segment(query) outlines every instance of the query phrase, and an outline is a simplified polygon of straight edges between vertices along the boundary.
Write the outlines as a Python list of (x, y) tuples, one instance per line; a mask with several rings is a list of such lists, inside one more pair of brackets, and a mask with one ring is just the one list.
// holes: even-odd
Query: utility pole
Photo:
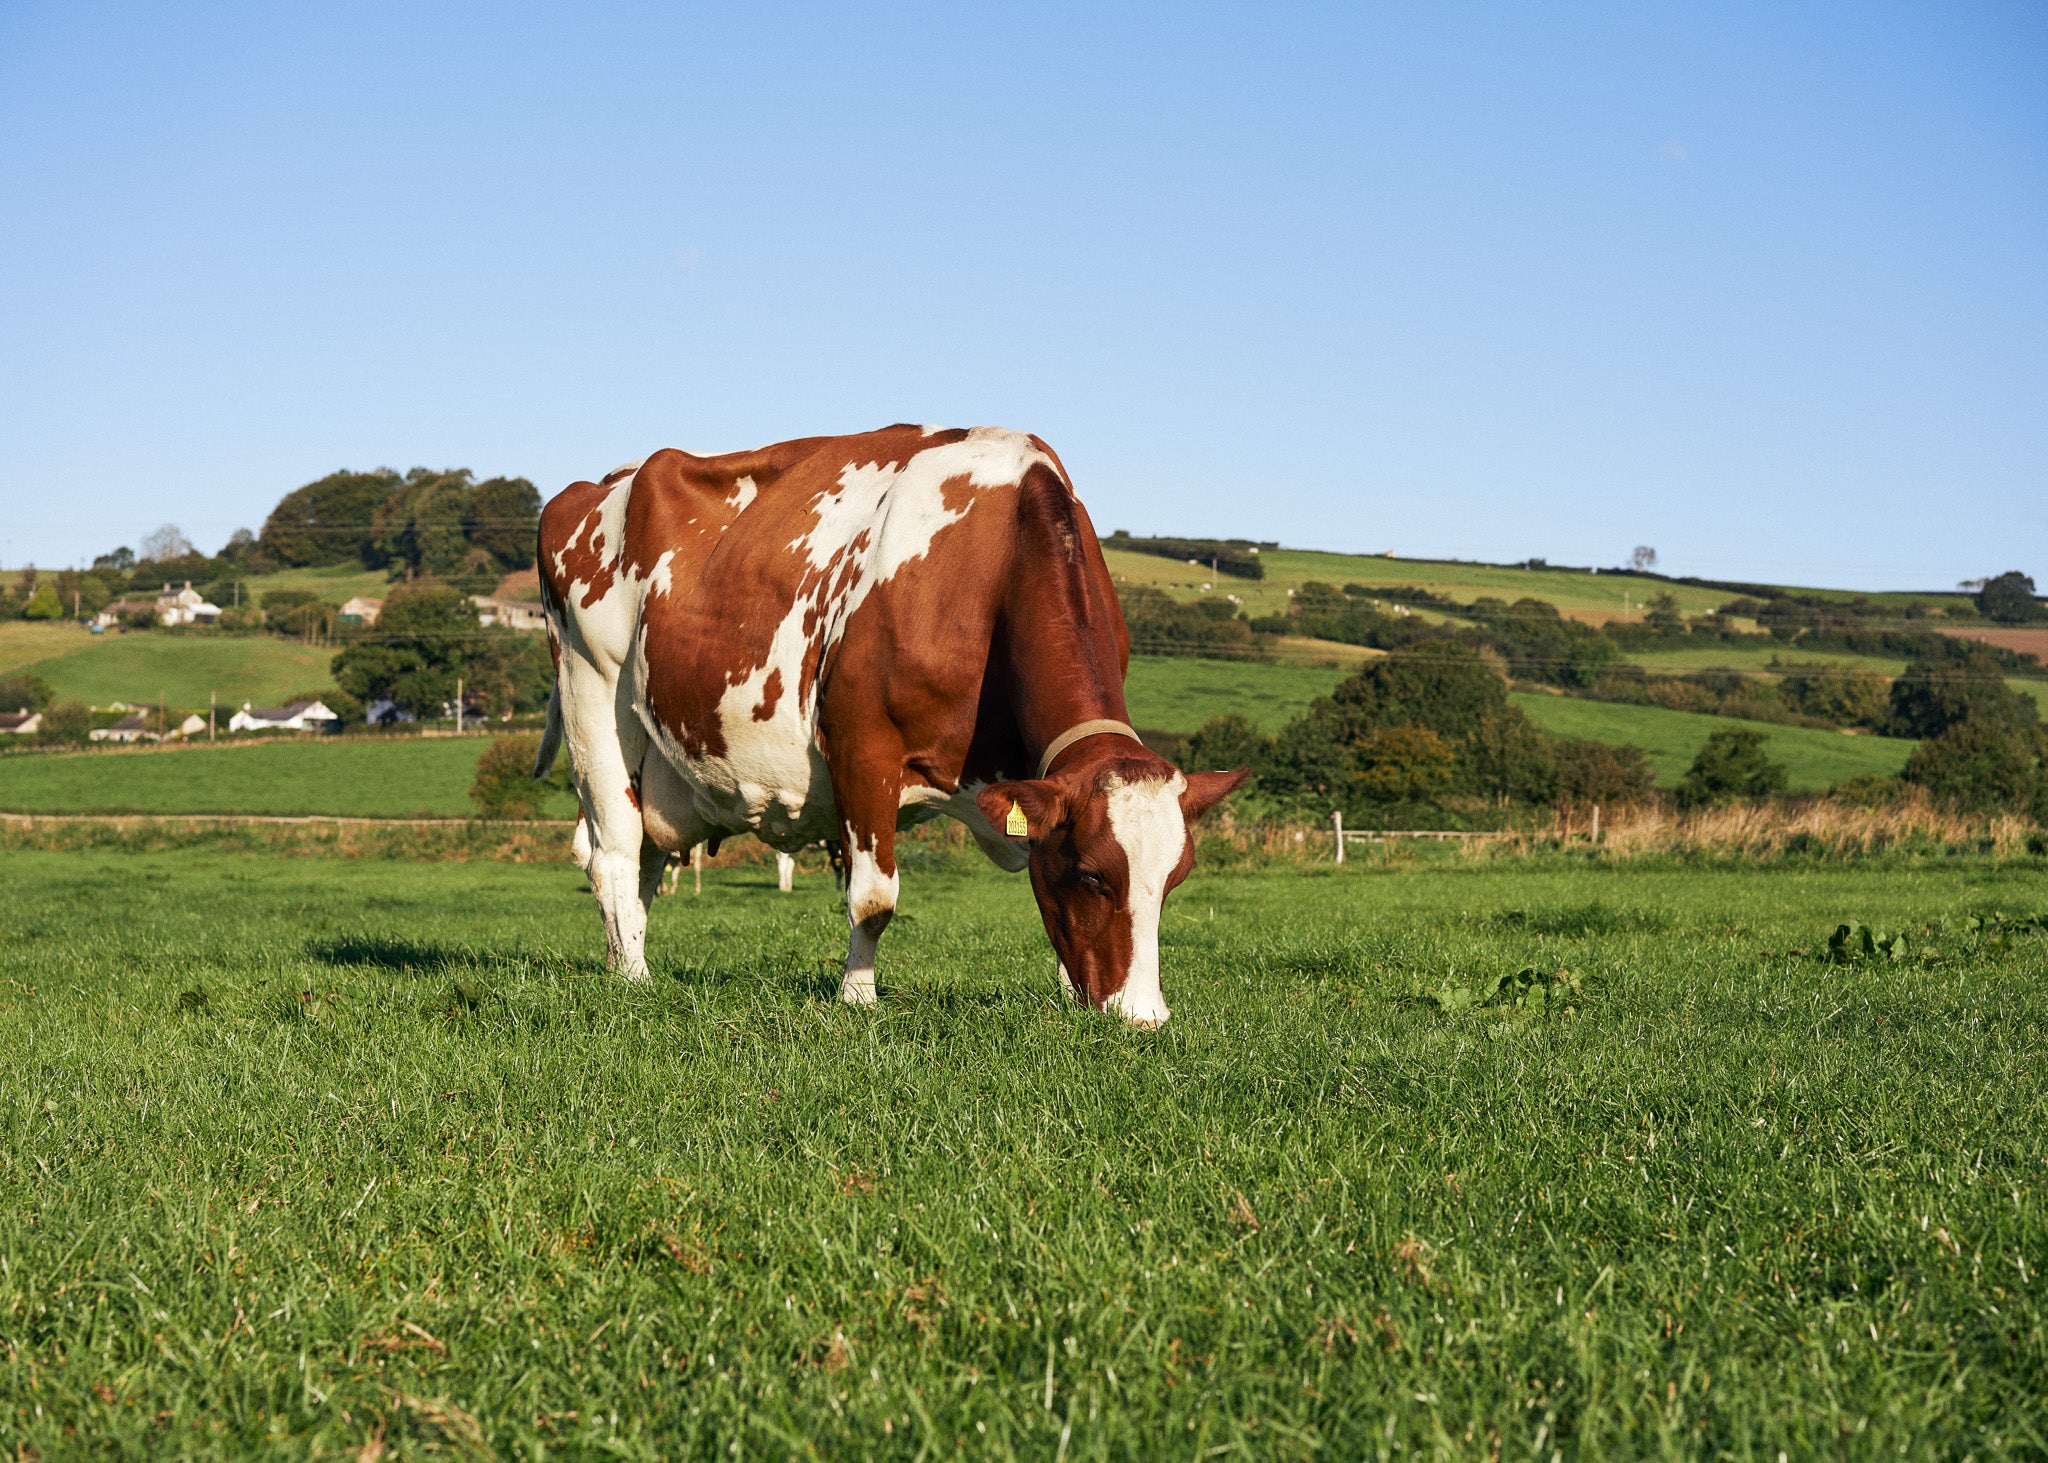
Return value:
[(216, 739), (215, 725), (216, 711), (216, 694), (215, 690), (209, 690), (209, 705), (208, 728), (209, 743), (213, 743)]
[(463, 730), (463, 695), (464, 683), (462, 678), (458, 678), (455, 702), (455, 728), (458, 734)]

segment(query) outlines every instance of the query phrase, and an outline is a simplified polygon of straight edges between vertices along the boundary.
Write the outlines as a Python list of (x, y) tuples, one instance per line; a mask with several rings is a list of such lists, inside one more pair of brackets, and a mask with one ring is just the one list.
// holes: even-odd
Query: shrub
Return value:
[(551, 789), (547, 780), (536, 780), (530, 775), (542, 739), (537, 734), (491, 736), (479, 757), (470, 797), (482, 817), (490, 818), (538, 818)]
[(51, 691), (46, 681), (33, 673), (19, 672), (0, 678), (0, 712), (42, 710), (51, 701)]
[(2023, 730), (1993, 718), (1960, 721), (1936, 736), (1924, 740), (1910, 756), (1901, 774), (1902, 780), (1925, 788), (1931, 797), (1962, 811), (2027, 810), (2041, 789), (2039, 731)]
[(1265, 655), (1246, 622), (1235, 617), (1235, 607), (1226, 600), (1207, 600), (1185, 605), (1149, 585), (1125, 585), (1119, 597), (1134, 652), (1145, 654), (1205, 656), (1233, 659), (1261, 659)]
[(1232, 770), (1242, 767), (1253, 768), (1254, 778), (1271, 761), (1274, 748), (1273, 739), (1263, 734), (1244, 716), (1238, 713), (1228, 713), (1205, 722), (1186, 742), (1183, 748), (1182, 765), (1193, 770)]
[(1653, 793), (1654, 775), (1643, 748), (1630, 744), (1617, 746), (1593, 740), (1563, 739), (1553, 744), (1552, 754), (1557, 776), (1559, 796), (1573, 802), (1613, 806), (1646, 801)]
[(92, 712), (90, 707), (82, 701), (67, 701), (54, 704), (44, 711), (40, 727), (39, 740), (46, 745), (67, 745), (85, 742), (92, 723)]
[(21, 611), (23, 618), (31, 620), (53, 620), (63, 617), (64, 612), (54, 584), (46, 581), (38, 586)]
[(1788, 781), (1785, 767), (1769, 760), (1765, 752), (1766, 735), (1744, 728), (1730, 728), (1713, 732), (1697, 754), (1677, 791), (1680, 810), (1718, 805), (1742, 798), (1764, 798), (1783, 791)]
[(1824, 663), (1787, 666), (1779, 682), (1779, 695), (1793, 712), (1838, 726), (1879, 727), (1886, 721), (1887, 693), (1884, 678), (1866, 669)]
[(2038, 715), (2032, 699), (2007, 687), (1999, 660), (1988, 650), (1978, 646), (1953, 659), (1915, 659), (1893, 683), (1889, 700), (1889, 729), (1893, 735), (1922, 738), (1936, 736), (1959, 723), (1978, 719), (1995, 720), (2021, 728), (2032, 726)]

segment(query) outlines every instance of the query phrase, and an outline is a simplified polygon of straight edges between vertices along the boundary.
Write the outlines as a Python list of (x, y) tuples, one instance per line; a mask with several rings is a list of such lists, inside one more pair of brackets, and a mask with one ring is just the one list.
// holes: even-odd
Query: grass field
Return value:
[(45, 678), (56, 698), (104, 705), (116, 701), (154, 704), (161, 694), (172, 707), (205, 709), (210, 691), (229, 712), (246, 702), (272, 706), (295, 692), (332, 685), (333, 647), (315, 648), (270, 636), (227, 636), (205, 632), (178, 634), (151, 632), (94, 635), (75, 625), (53, 626), (13, 623), (0, 626), (0, 674), (25, 670)]
[[(0, 758), (0, 810), (22, 812), (317, 814), (368, 817), (468, 817), (475, 813), (467, 794), (485, 741), (475, 738), (313, 739), (155, 751), (20, 755)], [(574, 798), (558, 795), (546, 810), (548, 816), (574, 817)]]
[[(727, 875), (654, 911), (652, 985), (632, 990), (600, 970), (596, 913), (570, 868), (10, 852), (0, 950), (0, 1417), (14, 1450), (35, 1455), (418, 1456), (1208, 1457), (2037, 1456), (2048, 1446), (2047, 1157), (2048, 962), (2038, 935), (1996, 949), (1937, 939), (1904, 965), (1843, 971), (1797, 955), (1847, 916), (1896, 925), (1969, 911), (2041, 911), (2048, 877), (2019, 865), (1797, 867), (1794, 871), (1447, 865), (1197, 876), (1170, 903), (1163, 938), (1172, 1024), (1146, 1035), (1054, 1001), (1049, 956), (1023, 881), (946, 866), (908, 869), (872, 1015), (830, 1001), (845, 919), (827, 880), (778, 896), (763, 873)], [(1408, 1002), (1410, 989), (1567, 964), (1584, 984), (1567, 1011), (1450, 1013)]]
[(1786, 766), (1792, 791), (1818, 791), (1859, 774), (1894, 775), (1901, 769), (1916, 743), (1906, 739), (1863, 736), (1667, 710), (1532, 693), (1517, 693), (1510, 696), (1543, 730), (1555, 736), (1593, 739), (1615, 744), (1635, 743), (1647, 752), (1660, 785), (1673, 786), (1689, 767), (1699, 748), (1713, 731), (1738, 726), (1758, 731), (1770, 738), (1766, 755)]
[(1120, 580), (1159, 586), (1186, 598), (1203, 583), (1213, 583), (1214, 592), (1237, 595), (1252, 616), (1284, 613), (1289, 590), (1311, 580), (1334, 584), (1359, 583), (1370, 587), (1419, 586), (1465, 601), (1488, 595), (1511, 600), (1525, 596), (1543, 598), (1563, 610), (1583, 612), (1601, 618), (1622, 618), (1624, 592), (1640, 617), (1640, 606), (1653, 594), (1668, 588), (1688, 615), (1717, 607), (1732, 597), (1727, 593), (1623, 577), (1613, 578), (1551, 570), (1533, 570), (1284, 549), (1261, 554), (1267, 578), (1255, 582), (1226, 577), (1214, 580), (1205, 567), (1133, 552), (1104, 550), (1109, 567)]
[(1272, 663), (1218, 661), (1179, 657), (1133, 656), (1124, 688), (1134, 726), (1188, 734), (1212, 717), (1232, 712), (1242, 713), (1264, 731), (1272, 733), (1305, 710), (1316, 697), (1327, 694), (1348, 672), (1342, 669)]

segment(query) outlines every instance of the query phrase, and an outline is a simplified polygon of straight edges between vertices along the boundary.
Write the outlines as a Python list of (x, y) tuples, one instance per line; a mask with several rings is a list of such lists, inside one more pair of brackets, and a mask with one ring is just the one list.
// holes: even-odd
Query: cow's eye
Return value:
[(1078, 871), (1078, 877), (1083, 886), (1096, 893), (1106, 893), (1108, 889), (1106, 881), (1099, 875), (1086, 869)]

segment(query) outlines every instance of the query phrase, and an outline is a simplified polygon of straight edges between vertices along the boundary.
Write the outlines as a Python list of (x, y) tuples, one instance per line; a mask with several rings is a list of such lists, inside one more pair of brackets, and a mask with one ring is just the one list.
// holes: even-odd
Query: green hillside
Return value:
[(1787, 767), (1792, 791), (1819, 791), (1856, 775), (1896, 775), (1915, 745), (1912, 740), (1863, 736), (1667, 710), (1540, 694), (1514, 693), (1509, 698), (1551, 735), (1637, 745), (1646, 750), (1661, 786), (1675, 785), (1712, 731), (1738, 726), (1760, 731), (1769, 738), (1767, 754)]
[(333, 647), (315, 648), (272, 636), (227, 636), (204, 631), (176, 634), (157, 632), (92, 634), (76, 625), (0, 624), (0, 673), (27, 670), (47, 680), (55, 698), (104, 705), (114, 702), (155, 703), (160, 696), (173, 707), (205, 708), (211, 691), (223, 707), (276, 704), (293, 693), (332, 685)]
[[(0, 810), (18, 812), (317, 814), (369, 817), (464, 817), (474, 812), (467, 795), (485, 738), (311, 738), (160, 750), (0, 756)], [(547, 815), (574, 818), (573, 797), (556, 795)]]
[(1124, 688), (1134, 726), (1188, 734), (1212, 717), (1232, 712), (1241, 713), (1266, 732), (1275, 732), (1289, 720), (1305, 711), (1316, 696), (1327, 694), (1348, 672), (1337, 669), (1255, 662), (1230, 662), (1179, 657), (1133, 656)]

